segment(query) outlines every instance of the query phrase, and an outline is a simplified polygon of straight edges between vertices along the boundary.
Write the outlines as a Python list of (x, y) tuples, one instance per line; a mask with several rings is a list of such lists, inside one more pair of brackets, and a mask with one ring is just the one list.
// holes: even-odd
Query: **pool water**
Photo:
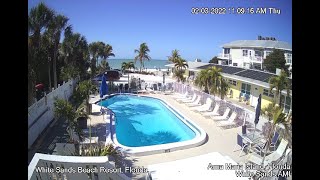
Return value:
[(102, 106), (106, 107), (115, 112), (116, 123), (115, 128), (117, 141), (121, 144), (130, 147), (136, 147), (147, 146), (171, 143), (184, 141), (193, 139), (195, 137), (195, 133), (186, 125), (158, 99), (147, 97), (142, 97), (131, 95), (116, 95), (108, 99), (102, 101)]

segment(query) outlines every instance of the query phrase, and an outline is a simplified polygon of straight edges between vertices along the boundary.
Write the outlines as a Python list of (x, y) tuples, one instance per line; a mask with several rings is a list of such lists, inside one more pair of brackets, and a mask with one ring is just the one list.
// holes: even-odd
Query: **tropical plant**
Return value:
[(219, 58), (216, 56), (215, 56), (208, 62), (211, 63), (218, 64), (218, 62)]
[(267, 71), (274, 73), (276, 73), (276, 68), (283, 69), (288, 75), (288, 67), (290, 67), (286, 65), (285, 54), (284, 56), (284, 51), (279, 49), (273, 49), (273, 50), (266, 58), (263, 63)]
[(48, 26), (48, 32), (52, 38), (51, 38), (53, 42), (52, 41), (53, 47), (53, 57), (52, 62), (53, 68), (53, 72), (54, 88), (57, 88), (58, 81), (57, 78), (57, 62), (59, 47), (60, 39), (62, 31), (63, 31), (68, 27), (68, 23), (67, 25), (69, 19), (66, 17), (62, 15), (54, 15)]
[(45, 56), (45, 52), (42, 47), (42, 39), (41, 35), (46, 29), (54, 14), (53, 10), (49, 8), (42, 2), (35, 7), (31, 8), (30, 12), (28, 16), (28, 105), (31, 105), (35, 96), (35, 89), (34, 87), (40, 76), (39, 72), (44, 71), (43, 70), (46, 65), (43, 61), (45, 59), (46, 63), (48, 58)]
[(89, 99), (89, 95), (94, 92), (95, 88), (95, 87), (90, 80), (87, 80), (80, 82), (78, 86), (76, 88), (77, 93), (79, 98), (85, 101), (86, 111), (89, 115), (90, 113), (90, 108)]
[(201, 88), (205, 87), (205, 92), (206, 92), (213, 95), (220, 94), (221, 97), (224, 97), (227, 93), (228, 89), (228, 85), (227, 84), (223, 79), (221, 73), (221, 68), (217, 68), (216, 66), (213, 66), (211, 67), (200, 71), (196, 77), (195, 81), (195, 85)]
[(279, 97), (279, 106), (282, 107), (281, 100), (281, 92), (282, 90), (286, 90), (287, 92), (287, 96), (290, 96), (290, 89), (291, 85), (286, 73), (284, 70), (281, 70), (280, 75), (278, 76), (274, 76), (269, 79), (270, 90), (272, 91), (275, 87), (275, 103), (277, 98), (278, 99)]
[(69, 136), (69, 140), (70, 142), (74, 142), (75, 140), (72, 135), (74, 130), (76, 132), (79, 138), (79, 140), (81, 140), (83, 136), (82, 131), (83, 130), (79, 129), (77, 121), (77, 117), (79, 117), (78, 113), (68, 101), (61, 99), (56, 99), (54, 103), (54, 108), (55, 106), (54, 113), (57, 119), (58, 118), (64, 118), (67, 120), (68, 124), (67, 133), (68, 131)]
[(98, 66), (99, 70), (98, 68), (99, 74), (106, 72), (108, 70), (110, 70), (110, 67), (108, 62), (104, 59), (100, 61), (102, 62), (101, 63), (99, 67)]
[(103, 44), (102, 48), (101, 57), (105, 60), (112, 56), (113, 57), (115, 57), (115, 55), (116, 54), (112, 53), (113, 49), (111, 45), (107, 44), (105, 45)]
[(94, 145), (91, 144), (87, 146), (82, 146), (82, 147), (79, 152), (79, 155), (82, 156), (108, 156), (110, 159), (113, 158), (115, 162), (116, 166), (121, 166), (125, 161), (125, 156), (120, 149), (114, 146), (114, 145), (110, 143), (105, 145), (106, 144), (99, 144), (101, 143)]
[(202, 89), (203, 88), (206, 93), (209, 93), (210, 85), (209, 69), (204, 69), (200, 71), (197, 75), (194, 82), (196, 86), (197, 86)]
[(272, 138), (272, 136), (274, 133), (275, 129), (277, 125), (285, 123), (287, 119), (286, 114), (282, 113), (283, 109), (277, 106), (275, 106), (272, 112), (272, 123), (271, 128), (267, 137), (267, 143), (265, 147), (264, 158), (263, 156), (262, 165), (263, 165), (265, 157), (267, 153), (265, 153), (269, 150)]
[(179, 70), (186, 69), (188, 66), (187, 62), (185, 62), (187, 61), (181, 58), (177, 58), (176, 60), (175, 58), (175, 68)]
[(66, 66), (68, 67), (63, 67), (61, 68), (60, 79), (64, 80), (62, 81), (67, 81), (72, 78), (76, 78), (79, 74), (79, 71), (77, 67), (71, 66)]
[[(281, 123), (284, 127), (284, 129), (279, 132), (283, 135), (281, 136), (284, 137), (288, 140), (289, 144), (290, 147), (292, 143), (292, 117), (291, 110), (286, 117), (287, 118), (283, 121), (281, 121)], [(274, 101), (273, 102), (269, 104), (265, 107), (261, 109), (261, 114), (267, 117), (269, 122), (271, 122), (274, 117), (275, 113), (281, 109)], [(269, 132), (269, 134), (271, 130), (270, 128)]]
[(149, 61), (151, 58), (148, 54), (150, 52), (149, 48), (146, 43), (142, 43), (142, 45), (141, 43), (139, 49), (135, 49), (134, 52), (138, 54), (137, 55), (134, 59), (136, 64), (137, 59), (138, 60), (140, 61), (140, 73), (141, 71), (142, 66), (144, 69), (144, 61), (147, 60)]
[(97, 62), (100, 50), (99, 51), (101, 44), (98, 42), (93, 42), (89, 44), (89, 51), (92, 58), (91, 59), (91, 67), (90, 65), (91, 71), (91, 77), (94, 77), (96, 74)]
[(219, 80), (219, 85), (218, 92), (222, 100), (223, 99), (225, 99), (223, 98), (227, 95), (229, 88), (229, 86), (225, 79), (221, 78)]
[(185, 70), (181, 69), (175, 69), (174, 72), (174, 77), (176, 77), (179, 83), (180, 82), (185, 82), (186, 80), (186, 78), (184, 76)]
[(172, 52), (171, 56), (168, 56), (168, 61), (173, 62), (171, 63), (175, 63), (178, 59), (180, 59), (179, 51), (176, 49), (175, 48)]
[(133, 68), (134, 69), (135, 68), (134, 63), (135, 62), (122, 62), (121, 69), (123, 71), (125, 71), (129, 69), (129, 70)]
[[(210, 89), (209, 87), (210, 94), (211, 92), (214, 96), (215, 95), (221, 90), (219, 90), (222, 79), (222, 74), (221, 76), (222, 69), (220, 68), (215, 67), (217, 66), (213, 66), (209, 68), (208, 69), (209, 75), (210, 81), (209, 79), (210, 85)], [(222, 92), (224, 92), (224, 91), (220, 91)]]
[(80, 35), (79, 33), (73, 33), (72, 30), (71, 26), (70, 26), (65, 29), (64, 37), (65, 37), (61, 45), (61, 49), (60, 56), (64, 63), (68, 67), (73, 66), (77, 70), (79, 74), (81, 79), (84, 79), (87, 75), (87, 70), (89, 67), (89, 59), (90, 61), (89, 53), (89, 49), (88, 44), (85, 37)]

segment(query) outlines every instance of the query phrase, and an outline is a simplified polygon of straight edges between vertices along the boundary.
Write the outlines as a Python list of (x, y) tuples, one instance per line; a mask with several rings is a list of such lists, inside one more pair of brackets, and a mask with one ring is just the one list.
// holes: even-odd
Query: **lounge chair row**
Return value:
[(223, 115), (220, 115), (218, 111), (219, 111), (220, 105), (216, 102), (214, 107), (211, 111), (211, 108), (213, 101), (211, 98), (207, 98), (204, 104), (200, 103), (201, 99), (201, 95), (197, 95), (195, 92), (191, 97), (186, 91), (183, 95), (179, 94), (174, 96), (172, 96), (176, 101), (180, 103), (184, 103), (186, 106), (190, 107), (190, 110), (200, 113), (205, 117), (209, 117), (215, 121), (217, 122), (219, 127), (236, 126), (236, 124), (235, 120), (237, 116), (237, 114), (235, 111), (231, 113), (230, 117), (229, 115), (231, 110), (228, 106), (224, 111)]

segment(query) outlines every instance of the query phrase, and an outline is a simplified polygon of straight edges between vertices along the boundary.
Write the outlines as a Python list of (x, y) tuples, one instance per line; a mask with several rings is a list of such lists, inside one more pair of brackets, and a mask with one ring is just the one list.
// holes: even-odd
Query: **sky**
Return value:
[[(222, 45), (236, 40), (256, 40), (259, 35), (266, 37), (274, 37), (278, 40), (287, 42), (292, 44), (292, 0), (97, 0), (93, 1), (87, 0), (28, 0), (28, 10), (36, 6), (39, 2), (43, 2), (57, 13), (67, 16), (69, 18), (69, 22), (73, 27), (73, 31), (85, 36), (88, 42), (101, 41), (112, 46), (116, 59), (131, 59), (135, 57), (134, 49), (138, 49), (140, 44), (145, 42), (149, 46), (151, 59), (166, 59), (171, 55), (172, 50), (177, 49), (184, 60), (192, 61), (198, 58), (207, 63), (212, 58), (222, 52)], [(226, 8), (226, 14), (191, 14), (192, 8), (213, 8), (215, 7)], [(267, 8), (267, 14), (236, 14), (237, 8)], [(270, 14), (268, 8), (275, 8), (280, 9), (280, 14)], [(235, 13), (231, 13), (228, 8), (235, 8)]]

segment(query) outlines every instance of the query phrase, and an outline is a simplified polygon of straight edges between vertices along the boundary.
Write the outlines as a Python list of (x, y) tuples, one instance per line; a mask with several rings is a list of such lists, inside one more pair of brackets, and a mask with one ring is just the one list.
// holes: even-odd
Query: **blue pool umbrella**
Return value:
[(104, 74), (102, 77), (102, 80), (100, 88), (100, 98), (101, 98), (105, 95), (107, 94), (108, 88), (106, 81), (106, 78)]
[(255, 126), (255, 128), (254, 133), (256, 129), (256, 125), (258, 124), (261, 110), (261, 93), (258, 98), (258, 102), (256, 107), (255, 118), (254, 122)]
[[(100, 88), (100, 98), (102, 98), (103, 98), (103, 96), (107, 94), (108, 88), (106, 81), (106, 77), (105, 76), (107, 75), (102, 75), (102, 80)], [(101, 102), (100, 107), (101, 105), (101, 111), (102, 109), (102, 99), (101, 99), (100, 104)]]

